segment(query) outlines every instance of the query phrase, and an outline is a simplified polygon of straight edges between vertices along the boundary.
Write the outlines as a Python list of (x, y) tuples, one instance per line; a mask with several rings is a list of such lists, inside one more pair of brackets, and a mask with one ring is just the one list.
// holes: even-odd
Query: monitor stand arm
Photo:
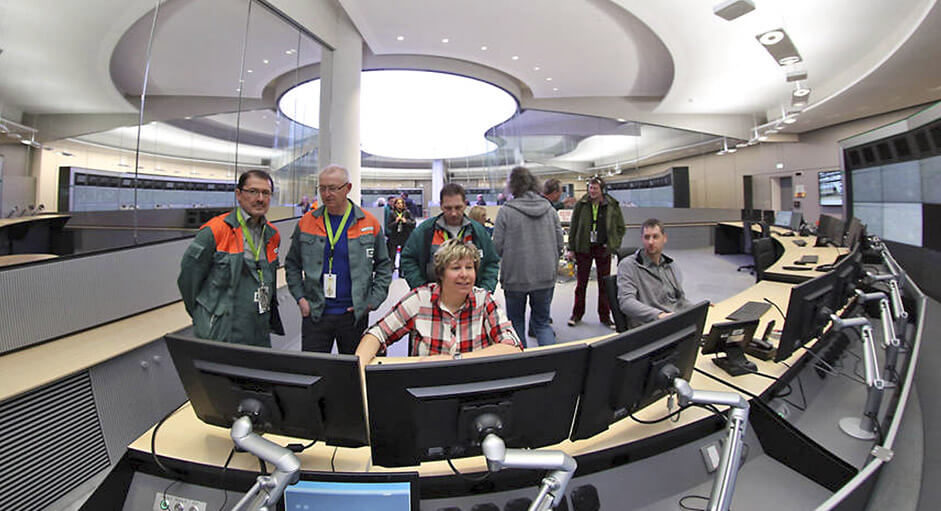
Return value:
[(876, 438), (877, 421), (883, 395), (886, 385), (879, 372), (875, 343), (869, 318), (862, 317), (843, 319), (836, 315), (831, 315), (831, 320), (835, 329), (840, 330), (847, 328), (859, 328), (863, 346), (863, 356), (866, 384), (868, 388), (866, 403), (861, 417), (847, 417), (840, 419), (839, 424), (841, 430), (848, 435), (861, 440), (871, 440)]
[(488, 469), (493, 472), (506, 468), (541, 470), (551, 471), (543, 478), (538, 495), (529, 507), (529, 511), (542, 511), (555, 508), (562, 503), (565, 496), (565, 490), (577, 467), (575, 459), (563, 451), (553, 450), (507, 449), (504, 441), (495, 431), (500, 430), (499, 426), (483, 426), (484, 422), (496, 420), (499, 425), (499, 419), (489, 414), (485, 414), (477, 419), (478, 429), (484, 435), (481, 444), (483, 453), (487, 460)]
[(890, 309), (889, 301), (884, 292), (863, 293), (859, 290), (856, 290), (859, 302), (864, 303), (870, 301), (877, 300), (880, 312), (880, 319), (883, 336), (883, 346), (886, 351), (885, 371), (891, 381), (897, 381), (897, 374), (896, 369), (899, 353), (902, 352), (901, 341), (897, 336), (893, 319)]
[(249, 416), (242, 416), (235, 421), (231, 428), (231, 437), (237, 447), (256, 456), (262, 460), (275, 466), (275, 471), (270, 475), (259, 475), (255, 483), (251, 488), (232, 509), (232, 511), (254, 510), (263, 511), (274, 511), (286, 487), (298, 481), (300, 468), (300, 462), (292, 451), (263, 438), (252, 430), (252, 422)]
[(709, 498), (708, 511), (727, 511), (730, 507), (741, 458), (743, 442), (748, 421), (749, 409), (749, 403), (737, 393), (696, 390), (692, 389), (687, 381), (678, 377), (673, 380), (673, 387), (678, 396), (680, 406), (686, 406), (690, 404), (708, 404), (729, 406), (728, 419), (728, 432), (723, 451)]

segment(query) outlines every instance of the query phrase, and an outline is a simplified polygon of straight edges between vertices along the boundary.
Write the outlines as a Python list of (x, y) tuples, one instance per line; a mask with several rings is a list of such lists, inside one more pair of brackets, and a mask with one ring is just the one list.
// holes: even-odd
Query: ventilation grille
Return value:
[(42, 509), (108, 466), (109, 460), (93, 397), (91, 384), (87, 371), (0, 404), (0, 509), (25, 511)]

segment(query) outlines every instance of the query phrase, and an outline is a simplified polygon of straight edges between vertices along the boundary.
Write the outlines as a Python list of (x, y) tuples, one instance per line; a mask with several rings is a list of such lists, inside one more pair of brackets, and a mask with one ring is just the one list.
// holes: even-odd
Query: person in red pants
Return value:
[(576, 202), (570, 224), (567, 258), (571, 260), (574, 256), (577, 269), (577, 283), (572, 314), (568, 322), (569, 327), (577, 325), (584, 315), (586, 290), (592, 264), (596, 264), (599, 296), (598, 301), (599, 321), (613, 329), (614, 325), (611, 318), (610, 305), (603, 287), (602, 277), (610, 275), (611, 257), (619, 248), (626, 229), (619, 202), (605, 191), (605, 183), (599, 176), (589, 180), (588, 193)]

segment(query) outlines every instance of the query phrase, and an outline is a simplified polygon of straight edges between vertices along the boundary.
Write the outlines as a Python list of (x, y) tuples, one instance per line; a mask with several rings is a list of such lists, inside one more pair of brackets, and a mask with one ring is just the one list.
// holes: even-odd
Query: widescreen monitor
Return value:
[(852, 251), (841, 259), (833, 268), (832, 273), (835, 279), (835, 286), (833, 296), (832, 309), (835, 311), (842, 309), (849, 298), (853, 296), (859, 280), (862, 276), (862, 252), (857, 245)]
[(842, 172), (838, 170), (824, 171), (818, 172), (819, 202), (821, 206), (843, 206), (843, 185)]
[(285, 489), (283, 498), (279, 504), (279, 511), (316, 510), (373, 511), (420, 511), (419, 475), (415, 472), (371, 473), (302, 472), (299, 481)]
[(660, 378), (661, 370), (670, 363), (679, 369), (679, 378), (690, 380), (699, 349), (700, 341), (709, 303), (701, 302), (686, 310), (606, 339), (590, 344), (588, 367), (584, 389), (571, 436), (572, 440), (588, 438), (606, 430), (612, 424), (655, 402), (667, 394), (672, 387), (672, 382)]
[(791, 211), (778, 211), (775, 216), (774, 225), (779, 227), (790, 228), (791, 225), (792, 213)]
[(775, 210), (762, 210), (762, 221), (767, 224), (771, 225), (775, 223)]
[(558, 443), (568, 438), (578, 398), (581, 392), (589, 346), (582, 344), (572, 344), (514, 354), (458, 360), (368, 365), (366, 370), (372, 462), (387, 467), (410, 466), (422, 462), (480, 455), (482, 436), (477, 428), (478, 419), (485, 416), (498, 418), (503, 428), (497, 432), (509, 448), (537, 448)]
[(802, 213), (798, 212), (791, 212), (790, 221), (790, 226), (789, 226), (791, 230), (796, 231), (800, 230), (803, 224), (803, 220)]
[(169, 333), (164, 339), (196, 415), (206, 423), (222, 427), (230, 427), (234, 420), (257, 408), (257, 416), (252, 420), (255, 433), (270, 433), (312, 440), (324, 440), (327, 444), (346, 447), (358, 447), (368, 444), (360, 370), (357, 356), (305, 353), (203, 340)]
[(830, 272), (799, 284), (791, 289), (784, 325), (775, 357), (777, 363), (790, 357), (794, 350), (820, 335), (824, 326), (830, 321), (829, 315), (834, 312), (833, 306), (836, 289), (836, 281), (834, 273)]
[(844, 246), (854, 248), (858, 245), (860, 241), (865, 235), (865, 227), (859, 219), (855, 217), (852, 217), (847, 225), (844, 241)]
[(818, 242), (820, 241), (820, 238), (825, 238), (831, 245), (842, 246), (845, 228), (844, 222), (840, 219), (830, 215), (821, 214), (819, 218), (817, 230)]

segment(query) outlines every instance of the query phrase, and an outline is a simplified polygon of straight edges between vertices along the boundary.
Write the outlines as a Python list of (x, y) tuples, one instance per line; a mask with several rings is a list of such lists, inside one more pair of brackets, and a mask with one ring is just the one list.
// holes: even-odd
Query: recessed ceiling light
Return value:
[(787, 118), (786, 118), (782, 121), (786, 124), (792, 124), (796, 123), (797, 119), (796, 117), (789, 117)]
[(515, 55), (510, 58), (513, 60), (519, 60), (519, 56), (515, 56)]
[(185, 119), (188, 120), (192, 119), (192, 116), (186, 116)]
[(557, 91), (559, 90), (556, 86), (555, 88), (554, 86), (553, 91)]
[(793, 96), (798, 97), (804, 97), (810, 94), (811, 93), (811, 89), (804, 87), (799, 87), (794, 90), (793, 95)]
[(448, 38), (444, 38), (440, 40), (442, 41), (440, 42), (445, 43), (449, 43), (449, 39)]
[(762, 45), (770, 46), (778, 43), (784, 39), (784, 33), (779, 30), (773, 30), (763, 34), (758, 38)]
[(400, 35), (399, 37), (398, 35), (396, 39), (399, 41), (403, 41), (405, 38), (405, 37)]
[(253, 70), (251, 69), (247, 69), (246, 72), (249, 73), (253, 73)]
[(626, 119), (622, 118), (617, 118), (616, 121), (622, 123), (626, 122)]
[(293, 49), (289, 49), (285, 51), (285, 54), (290, 55), (294, 54), (295, 52), (295, 50)]
[(540, 67), (538, 66), (536, 66), (534, 67), (533, 68), (534, 71), (539, 71), (540, 69)]
[(234, 91), (238, 92), (241, 92), (241, 88), (238, 88)]
[(485, 51), (489, 48), (485, 45), (484, 45), (479, 48), (483, 51)]
[(263, 59), (263, 64), (269, 64), (269, 60), (267, 59)]
[(778, 169), (782, 169), (784, 168), (784, 164), (780, 162), (776, 163), (776, 168)]
[(727, 148), (727, 153), (733, 153), (737, 152), (737, 149), (735, 148), (729, 148), (728, 150)]
[(798, 107), (802, 107), (806, 105), (808, 103), (807, 102), (803, 100), (798, 100), (800, 101), (794, 101), (792, 104), (793, 106)]
[(773, 134), (778, 133), (778, 129), (772, 128), (770, 128), (765, 131), (765, 134)]
[(757, 138), (760, 141), (767, 141), (768, 139), (769, 138), (765, 135), (762, 135)]
[(735, 145), (736, 148), (743, 148), (748, 146), (749, 144), (746, 142), (741, 142)]
[(548, 77), (547, 76), (546, 81), (552, 81), (552, 77)]
[(784, 66), (796, 64), (801, 62), (801, 57), (797, 56), (788, 56), (780, 59), (779, 64)]

